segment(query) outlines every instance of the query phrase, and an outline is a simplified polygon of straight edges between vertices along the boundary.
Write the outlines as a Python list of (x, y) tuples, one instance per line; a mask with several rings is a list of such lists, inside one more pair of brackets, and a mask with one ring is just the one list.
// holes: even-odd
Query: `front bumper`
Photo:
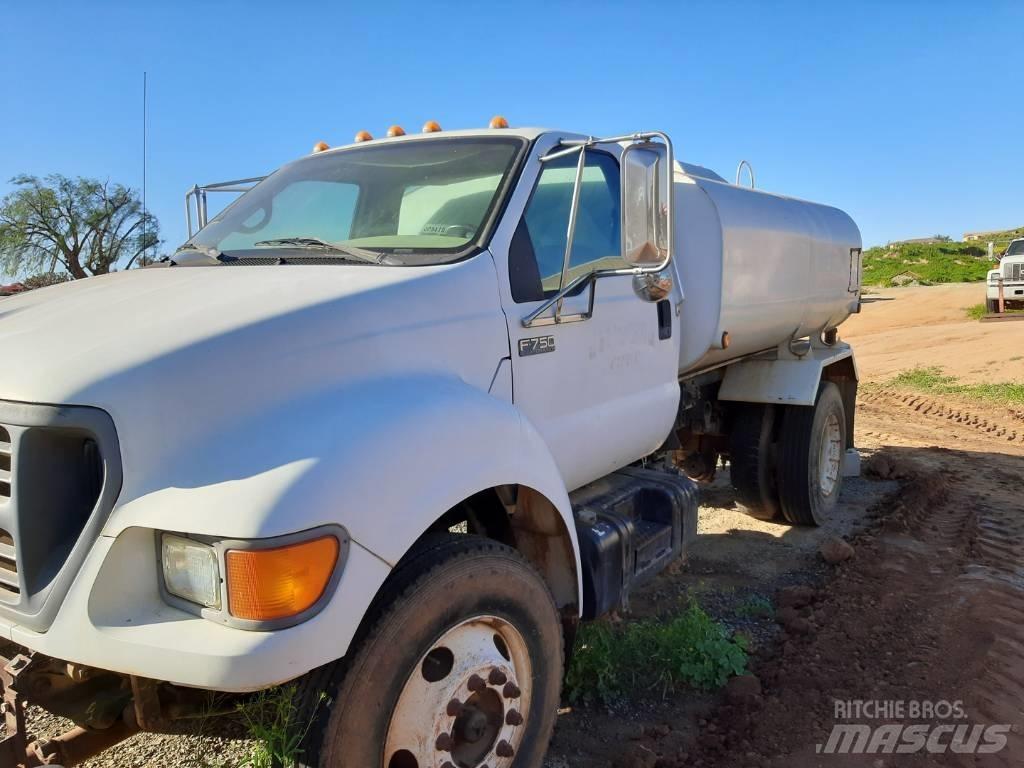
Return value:
[[(1024, 301), (1024, 282), (1003, 282), (1002, 287), (1004, 300), (1009, 301)], [(987, 287), (987, 298), (991, 300), (997, 300), (999, 297), (999, 283), (988, 282)]]

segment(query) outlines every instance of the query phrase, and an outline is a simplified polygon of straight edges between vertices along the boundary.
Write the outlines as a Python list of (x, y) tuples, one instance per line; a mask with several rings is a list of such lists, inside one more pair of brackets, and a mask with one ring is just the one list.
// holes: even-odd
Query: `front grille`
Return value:
[(17, 601), (20, 597), (21, 589), (18, 571), (16, 551), (13, 538), (10, 533), (5, 530), (0, 530), (0, 599), (5, 599)]
[(8, 431), (0, 426), (0, 499), (9, 499), (11, 495), (12, 467), (13, 462), (12, 451), (12, 445), (10, 435)]
[(47, 630), (113, 505), (121, 482), (119, 451), (112, 421), (106, 413), (87, 407), (37, 405), (0, 401), (0, 615), (35, 631)]
[(1019, 281), (1024, 280), (1024, 263), (1008, 263), (1004, 265), (1004, 279), (1010, 281)]

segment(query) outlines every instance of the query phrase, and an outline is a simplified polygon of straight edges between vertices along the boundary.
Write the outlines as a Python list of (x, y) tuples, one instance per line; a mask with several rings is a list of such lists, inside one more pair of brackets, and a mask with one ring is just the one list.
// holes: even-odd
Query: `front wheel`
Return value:
[(557, 713), (563, 670), (562, 628), (554, 601), (543, 579), (513, 548), (471, 535), (450, 535), (422, 548), (401, 566), (379, 602), (379, 617), (345, 664), (345, 672), (335, 690), (326, 692), (333, 703), (309, 732), (302, 764), (324, 768), (529, 768), (542, 763)]
[(843, 478), (842, 465), (847, 440), (845, 411), (841, 395), (836, 383), (824, 382), (820, 385), (815, 406), (789, 406), (785, 409), (779, 444), (777, 468), (779, 495), (783, 514), (789, 522), (799, 525), (821, 525), (828, 519), (838, 503)]

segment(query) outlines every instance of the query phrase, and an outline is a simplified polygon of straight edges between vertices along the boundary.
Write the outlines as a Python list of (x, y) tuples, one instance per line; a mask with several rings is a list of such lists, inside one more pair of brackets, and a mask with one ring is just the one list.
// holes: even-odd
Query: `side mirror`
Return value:
[(649, 141), (626, 145), (621, 156), (621, 252), (625, 261), (635, 267), (649, 267), (666, 264), (670, 254), (669, 247), (668, 201), (672, 170), (669, 166), (667, 145)]

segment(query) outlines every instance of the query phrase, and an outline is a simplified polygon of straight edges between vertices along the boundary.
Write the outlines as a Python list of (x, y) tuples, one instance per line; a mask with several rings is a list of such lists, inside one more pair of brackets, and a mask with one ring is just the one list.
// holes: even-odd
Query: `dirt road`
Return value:
[(869, 381), (889, 378), (901, 371), (920, 366), (939, 365), (947, 373), (970, 383), (992, 381), (1024, 381), (1024, 320), (1000, 323), (983, 323), (966, 318), (965, 308), (985, 302), (985, 286), (974, 283), (921, 287), (875, 289), (865, 298), (863, 310), (841, 326), (841, 336), (855, 345), (862, 376)]

